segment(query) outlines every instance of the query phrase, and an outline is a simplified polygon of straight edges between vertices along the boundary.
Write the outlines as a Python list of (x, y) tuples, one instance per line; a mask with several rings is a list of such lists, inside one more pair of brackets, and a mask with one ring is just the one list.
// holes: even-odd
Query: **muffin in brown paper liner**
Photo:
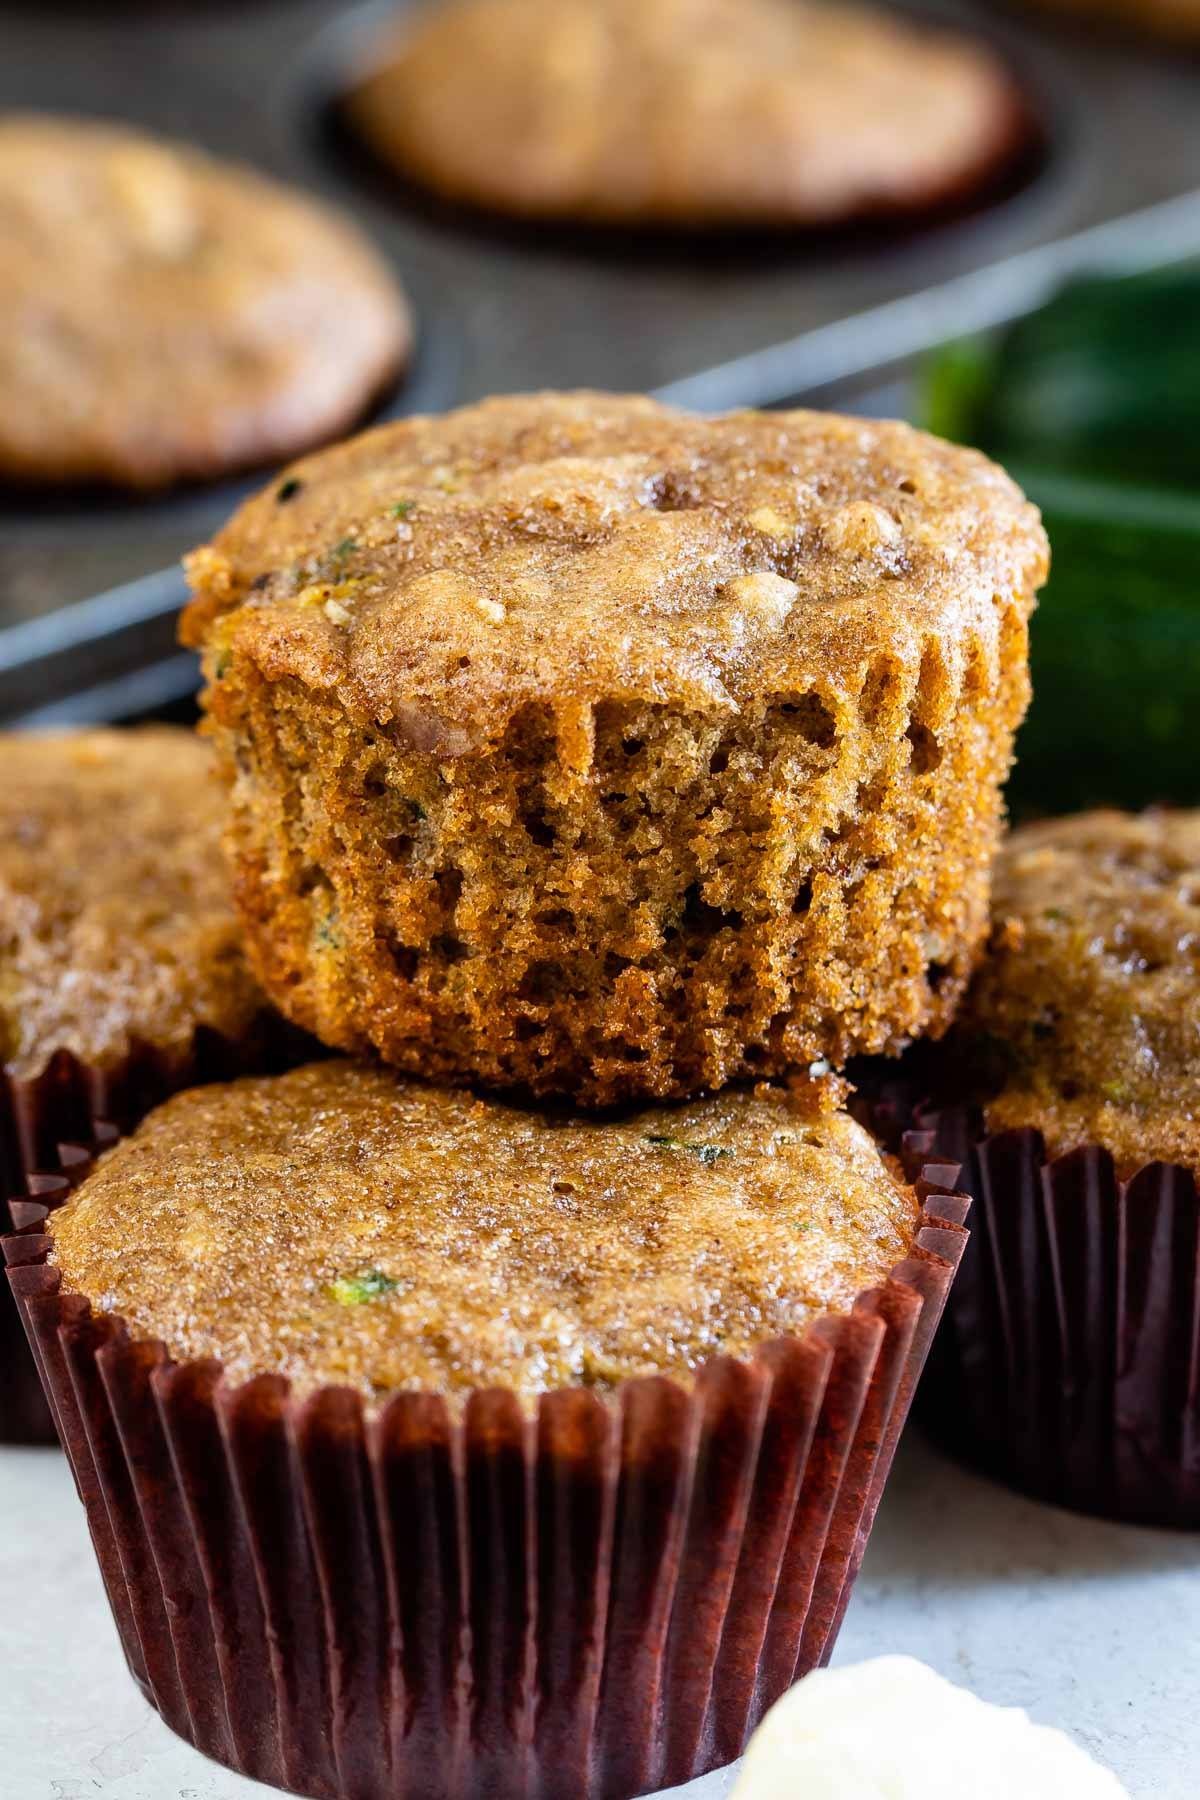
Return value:
[(954, 1171), (931, 1168), (918, 1186), (924, 1208), (910, 1255), (843, 1315), (826, 1315), (797, 1337), (772, 1340), (745, 1361), (716, 1357), (686, 1386), (662, 1376), (626, 1380), (607, 1396), (580, 1386), (547, 1393), (527, 1412), (507, 1389), (473, 1390), (457, 1411), (435, 1394), (404, 1390), (374, 1410), (348, 1388), (322, 1387), (301, 1402), (276, 1375), (226, 1386), (219, 1362), (173, 1363), (160, 1343), (133, 1338), (123, 1322), (62, 1291), (41, 1224), (88, 1163), (78, 1154), (67, 1173), (15, 1208), (18, 1232), (3, 1241), (10, 1281), (75, 1475), (130, 1670), (168, 1725), (212, 1757), (253, 1777), (324, 1800), (557, 1800), (622, 1800), (682, 1781), (734, 1758), (770, 1702), (831, 1651), (915, 1385), (965, 1242), (965, 1198), (947, 1190)]
[(972, 1199), (972, 1232), (921, 1390), (920, 1420), (945, 1447), (994, 1476), (1049, 1502), (1130, 1522), (1200, 1530), (1200, 1198), (1192, 1171), (1157, 1161), (1121, 1180), (1108, 1150), (1091, 1143), (1050, 1159), (1041, 1133), (1030, 1127), (988, 1135), (981, 1111), (965, 1105), (908, 1108), (894, 1093), (875, 1112), (911, 1170), (940, 1153), (961, 1166), (961, 1184)]
[[(21, 1196), (30, 1192), (39, 1172), (58, 1170), (64, 1148), (131, 1130), (155, 1105), (183, 1088), (252, 1071), (282, 1068), (312, 1052), (311, 1042), (283, 1021), (266, 1012), (249, 1040), (236, 1044), (209, 1027), (198, 1026), (186, 1054), (170, 1053), (147, 1043), (135, 1044), (127, 1057), (105, 1067), (83, 1061), (67, 1050), (57, 1051), (38, 1075), (19, 1079), (0, 1068), (0, 1193)], [(0, 1443), (54, 1443), (55, 1431), (19, 1319), (6, 1292), (0, 1292)]]

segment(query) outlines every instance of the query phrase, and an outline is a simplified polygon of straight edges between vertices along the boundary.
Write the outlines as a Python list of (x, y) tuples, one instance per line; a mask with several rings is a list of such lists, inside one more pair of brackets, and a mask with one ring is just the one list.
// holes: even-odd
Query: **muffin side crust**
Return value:
[(176, 1095), (112, 1150), (49, 1224), (65, 1286), (163, 1341), (176, 1358), (219, 1356), (232, 1380), (276, 1370), (302, 1390), (341, 1381), (375, 1395), (414, 1385), (447, 1393), (500, 1383), (528, 1395), (580, 1382), (604, 1389), (631, 1375), (664, 1372), (681, 1378), (713, 1354), (742, 1355), (826, 1312), (843, 1310), (907, 1254), (917, 1224), (918, 1199), (846, 1114), (816, 1116), (781, 1091), (732, 1092), (685, 1108), (648, 1112), (616, 1122), (548, 1118), (456, 1092), (400, 1082), (383, 1070), (337, 1061)]
[(574, 1094), (588, 1103), (685, 1093), (800, 1063), (892, 1048), (949, 1022), (986, 924), (986, 886), (1013, 732), (1027, 702), (1026, 622), (1047, 561), (1038, 515), (993, 464), (905, 428), (803, 413), (699, 419), (641, 400), (588, 394), (513, 398), (380, 430), (294, 467), (194, 559), (186, 638), (205, 645), (206, 707), (233, 802), (229, 837), (252, 953), (267, 988), (291, 1017), (347, 1051), (372, 1047), (408, 1072)]
[(1200, 1170), (1200, 812), (1132, 814), (1100, 811), (1023, 827), (1011, 835), (997, 858), (993, 907), (995, 923), (986, 959), (971, 989), (960, 1030), (966, 1048), (991, 1087), (1000, 1084), (986, 1111), (991, 1130), (1037, 1126), (1053, 1155), (1090, 1142), (1108, 1147), (1124, 1175), (1156, 1159)]
[(275, 462), (351, 428), (399, 373), (410, 351), (411, 328), (404, 299), (385, 264), (354, 224), (314, 199), (254, 172), (109, 122), (10, 112), (0, 116), (0, 217), (4, 221), (5, 279), (0, 298), (0, 479), (47, 483), (102, 483), (149, 488)]
[(919, 211), (972, 193), (1010, 163), (1028, 137), (1028, 118), (1014, 79), (993, 52), (963, 36), (915, 26), (880, 9), (794, 0), (453, 0), (409, 13), (387, 30), (367, 71), (346, 99), (348, 119), (384, 160), (446, 198), (526, 218), (689, 227), (809, 226)]
[(246, 1036), (267, 1004), (246, 963), (220, 846), (222, 799), (208, 747), (191, 731), (159, 728), (0, 737), (0, 1063), (11, 1078), (36, 1077), (58, 1050), (68, 1050), (87, 1063), (108, 1068), (122, 1061), (139, 1041), (169, 1053), (186, 1053), (198, 1025), (207, 1025), (235, 1043)]

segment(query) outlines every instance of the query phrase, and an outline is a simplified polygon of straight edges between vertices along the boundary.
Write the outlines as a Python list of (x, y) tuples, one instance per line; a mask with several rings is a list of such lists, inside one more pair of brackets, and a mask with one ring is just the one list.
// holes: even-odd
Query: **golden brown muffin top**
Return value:
[(1108, 1146), (1125, 1174), (1157, 1158), (1200, 1170), (1200, 812), (1150, 812), (1138, 816), (1098, 811), (1021, 828), (1009, 837), (996, 864), (993, 905), (995, 923), (988, 957), (972, 988), (962, 1029), (984, 1037), (983, 1052), (1006, 1078), (987, 1115), (993, 1130), (1031, 1124), (1042, 1128), (1053, 1154), (1087, 1142)]
[(400, 367), (408, 352), (410, 330), (404, 301), (384, 264), (353, 225), (311, 199), (248, 170), (110, 123), (18, 113), (0, 115), (0, 237), (4, 246), (4, 279), (0, 294), (0, 475), (50, 481), (99, 480), (150, 486), (282, 458), (351, 426)]
[(377, 65), (348, 98), (347, 111), (359, 130), (405, 172), (456, 199), (532, 217), (687, 224), (811, 224), (923, 206), (986, 176), (1016, 145), (1021, 113), (1012, 79), (991, 53), (961, 37), (916, 27), (879, 10), (798, 0), (451, 0), (395, 22), (377, 48)]
[(681, 1377), (717, 1352), (739, 1356), (827, 1311), (842, 1311), (910, 1252), (919, 1205), (864, 1132), (845, 1113), (815, 1117), (777, 1089), (734, 1093), (613, 1123), (555, 1119), (452, 1091), (415, 1085), (365, 1066), (334, 1060), (271, 1077), (194, 1090), (171, 1099), (107, 1155), (50, 1225), (65, 1286), (126, 1317), (137, 1332), (161, 1338), (176, 1358), (218, 1356), (233, 1379), (279, 1371), (301, 1390), (340, 1381), (377, 1396), (409, 1385), (456, 1394), (474, 1386), (506, 1385), (527, 1396), (581, 1381), (604, 1389), (627, 1376), (664, 1371)]
[(95, 1065), (110, 1067), (125, 1059), (135, 1039), (183, 1055), (201, 1023), (237, 1042), (266, 1006), (244, 960), (220, 845), (224, 798), (212, 777), (208, 749), (191, 731), (161, 727), (125, 731), (95, 730), (59, 735), (0, 735), (0, 1061), (12, 1077), (35, 1077), (60, 1047)]
[(392, 726), (418, 749), (454, 756), (496, 740), (522, 705), (543, 702), (590, 731), (590, 708), (599, 700), (648, 701), (711, 715), (730, 714), (765, 693), (818, 690), (835, 711), (856, 701), (877, 655), (915, 669), (931, 638), (952, 681), (970, 654), (996, 654), (1002, 601), (1030, 604), (1048, 561), (1039, 515), (1004, 473), (981, 456), (902, 426), (806, 412), (698, 417), (638, 397), (553, 393), (487, 401), (446, 415), (387, 425), (304, 461), (243, 506), (213, 544), (189, 561), (196, 599), (183, 618), (186, 642), (210, 641), (209, 675), (219, 680), (230, 656), (249, 659), (270, 681), (288, 677), (336, 695), (352, 715)]

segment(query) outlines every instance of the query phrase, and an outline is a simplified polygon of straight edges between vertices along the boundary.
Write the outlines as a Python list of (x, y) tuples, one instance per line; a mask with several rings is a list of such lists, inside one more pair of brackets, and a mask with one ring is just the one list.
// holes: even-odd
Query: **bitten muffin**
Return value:
[(1161, 811), (1136, 815), (1099, 811), (1020, 828), (1003, 844), (995, 867), (994, 928), (985, 960), (971, 990), (962, 1021), (963, 1047), (990, 1089), (1000, 1084), (986, 1111), (991, 1130), (1037, 1126), (1052, 1156), (1089, 1142), (1107, 1147), (1125, 1175), (1156, 1159), (1200, 1171), (1200, 813)]
[(212, 776), (210, 749), (194, 733), (175, 727), (0, 737), (0, 1062), (9, 1081), (33, 1081), (63, 1052), (94, 1068), (112, 1068), (126, 1061), (138, 1045), (150, 1046), (166, 1061), (188, 1062), (197, 1028), (206, 1027), (234, 1045), (250, 1037), (268, 1009), (244, 957), (219, 841), (223, 796)]
[(98, 482), (145, 489), (283, 459), (349, 429), (399, 373), (409, 353), (410, 329), (405, 302), (387, 268), (355, 226), (311, 198), (252, 172), (111, 123), (18, 113), (0, 116), (0, 216), (4, 223), (5, 277), (0, 298), (0, 478), (38, 483)]
[(274, 1785), (335, 1800), (487, 1794), (498, 1800), (632, 1800), (734, 1759), (767, 1704), (830, 1651), (964, 1237), (962, 1197), (938, 1192), (933, 1169), (915, 1190), (848, 1116), (814, 1114), (806, 1094), (762, 1086), (616, 1120), (531, 1114), (463, 1092), (406, 1083), (376, 1065), (332, 1062), (177, 1095), (107, 1153), (71, 1196), (66, 1183), (3, 1249), (78, 1480), (129, 1665), (170, 1724), (208, 1754)]
[(909, 1253), (920, 1205), (865, 1131), (844, 1113), (816, 1115), (781, 1091), (736, 1092), (611, 1123), (538, 1115), (455, 1091), (405, 1083), (374, 1067), (333, 1060), (275, 1076), (198, 1088), (170, 1099), (104, 1157), (74, 1197), (49, 1220), (65, 1288), (95, 1297), (177, 1358), (220, 1358), (230, 1380), (277, 1372), (300, 1394), (326, 1383), (347, 1383), (372, 1397), (412, 1386), (448, 1394), (500, 1384), (528, 1397), (575, 1382), (602, 1389), (643, 1374), (685, 1376), (714, 1354), (744, 1357), (769, 1338), (794, 1333), (823, 1312), (842, 1312)]
[(381, 429), (298, 466), (244, 507), (212, 546), (193, 555), (185, 640), (205, 645), (206, 709), (233, 800), (228, 838), (252, 954), (264, 985), (287, 1014), (333, 1046), (379, 1052), (411, 1073), (571, 1094), (586, 1102), (686, 1094), (741, 1077), (898, 1046), (950, 1022), (986, 926), (988, 878), (1015, 726), (1027, 705), (1027, 618), (1047, 564), (1039, 516), (997, 467), (905, 427), (805, 413), (698, 418), (638, 398), (550, 394), (506, 399)]
[(376, 50), (376, 65), (346, 98), (348, 121), (386, 162), (447, 198), (529, 218), (635, 225), (710, 226), (810, 226), (917, 212), (971, 195), (1008, 164), (1028, 138), (1028, 117), (1012, 77), (989, 51), (956, 35), (914, 26), (882, 11), (799, 0), (453, 0), (396, 21)]

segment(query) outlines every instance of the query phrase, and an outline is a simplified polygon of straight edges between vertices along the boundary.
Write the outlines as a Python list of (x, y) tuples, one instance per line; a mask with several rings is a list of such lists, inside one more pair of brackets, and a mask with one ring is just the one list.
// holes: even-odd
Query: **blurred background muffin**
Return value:
[(217, 476), (284, 458), (352, 427), (397, 377), (409, 354), (411, 327), (398, 283), (356, 227), (323, 204), (262, 175), (115, 123), (12, 112), (0, 115), (0, 220), (5, 246), (5, 276), (0, 296), (0, 480), (47, 484), (100, 483), (143, 489)]
[(1013, 736), (1028, 697), (1026, 622), (1047, 564), (1038, 515), (995, 465), (910, 430), (810, 413), (697, 418), (638, 398), (545, 394), (387, 426), (289, 470), (192, 559), (187, 641), (205, 646), (207, 712), (232, 801), (229, 840), (251, 953), (263, 983), (287, 1015), (341, 1049), (373, 1048), (408, 1072), (569, 1094), (588, 1103), (695, 1092), (733, 1078), (888, 1049), (949, 1024), (986, 926), (987, 884)]
[(918, 213), (971, 195), (999, 174), (1029, 139), (1029, 117), (1013, 78), (994, 54), (971, 40), (872, 9), (799, 0), (451, 0), (399, 16), (345, 103), (349, 122), (388, 164), (446, 198), (522, 217), (638, 226), (807, 227)]

